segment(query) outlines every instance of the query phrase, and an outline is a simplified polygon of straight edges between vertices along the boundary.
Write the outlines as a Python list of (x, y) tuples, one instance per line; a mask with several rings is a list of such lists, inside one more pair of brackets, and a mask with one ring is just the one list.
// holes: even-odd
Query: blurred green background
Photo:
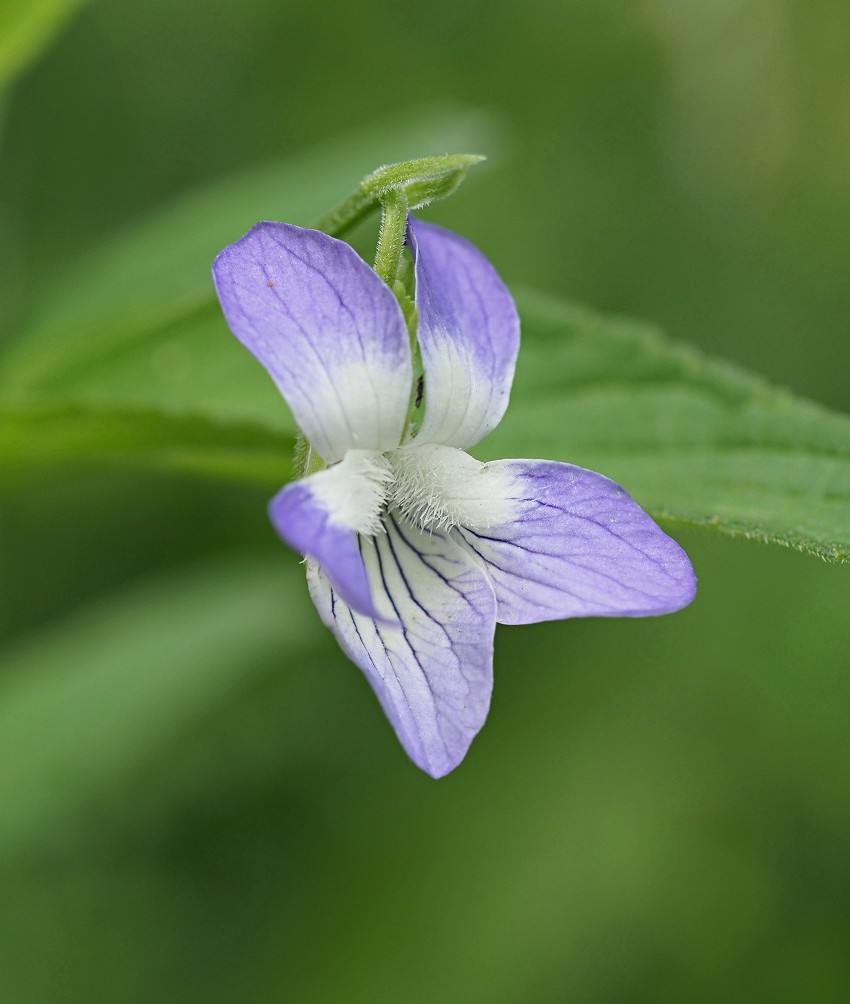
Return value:
[[(0, 610), (5, 656), (0, 685), (0, 1000), (5, 1002), (278, 1001), (846, 1001), (850, 996), (850, 582), (848, 570), (784, 551), (692, 532), (676, 533), (693, 558), (702, 585), (694, 607), (661, 621), (584, 621), (498, 631), (494, 709), (463, 767), (436, 784), (407, 763), (366, 684), (316, 622), (296, 558), (280, 547), (265, 520), (263, 492), (183, 478), (86, 469), (6, 488), (0, 501)], [(673, 336), (735, 360), (838, 410), (850, 410), (846, 341), (850, 308), (850, 7), (838, 0), (694, 0), (367, 2), (311, 6), (258, 0), (98, 0), (83, 7), (4, 98), (0, 155), (0, 312), (7, 333), (50, 304), (55, 280), (80, 257), (194, 187), (278, 158), (296, 158), (341, 134), (387, 135), (376, 122), (429, 120), (443, 109), (472, 110), (454, 148), (482, 149), (492, 160), (429, 217), (466, 234), (491, 256), (507, 280), (658, 322)], [(362, 172), (392, 157), (427, 153), (364, 139)]]

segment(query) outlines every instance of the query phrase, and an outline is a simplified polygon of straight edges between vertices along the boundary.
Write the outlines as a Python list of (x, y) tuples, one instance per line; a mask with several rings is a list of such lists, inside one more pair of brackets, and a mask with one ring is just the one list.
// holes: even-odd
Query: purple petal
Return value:
[(340, 459), (349, 448), (388, 450), (399, 444), (408, 405), (412, 378), (409, 340), (402, 314), (394, 295), (350, 246), (319, 232), (281, 223), (263, 222), (220, 253), (213, 264), (213, 278), (229, 328), (270, 373), (312, 446), (328, 464)]
[(420, 532), (395, 513), (387, 517), (387, 533), (360, 542), (376, 608), (382, 616), (397, 623), (381, 623), (353, 612), (333, 588), (325, 572), (314, 563), (307, 563), (310, 594), (325, 624), (330, 627), (344, 651), (366, 675), (409, 757), (424, 771), (434, 777), (442, 777), (459, 764), (487, 717), (492, 689), (492, 665), (496, 602), (487, 578), (463, 550), (442, 534)]
[(456, 528), (455, 533), (484, 565), (496, 591), (499, 623), (518, 624), (580, 616), (640, 616), (666, 614), (685, 606), (693, 599), (697, 582), (690, 561), (677, 543), (665, 534), (619, 485), (597, 473), (554, 461), (505, 460), (487, 465), (502, 470), (512, 481), (516, 512), (512, 521), (484, 530)]
[(320, 562), (335, 590), (354, 610), (372, 617), (378, 616), (373, 604), (356, 532), (333, 521), (333, 515), (315, 494), (308, 479), (287, 485), (269, 503), (269, 516), (281, 539), (295, 550)]
[(491, 264), (473, 245), (455, 234), (410, 217), (407, 238), (414, 258), (419, 329), (418, 334), (425, 379), (425, 414), (416, 442), (440, 443), (465, 449), (475, 444), (498, 424), (507, 407), (519, 344), (519, 318), (509, 292)]

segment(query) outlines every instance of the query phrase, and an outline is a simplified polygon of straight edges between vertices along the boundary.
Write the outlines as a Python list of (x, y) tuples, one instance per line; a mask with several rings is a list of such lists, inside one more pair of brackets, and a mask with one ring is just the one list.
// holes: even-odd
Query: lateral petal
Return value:
[(295, 550), (320, 562), (336, 592), (356, 611), (371, 617), (379, 616), (374, 605), (358, 542), (358, 534), (372, 534), (383, 532), (381, 517), (390, 471), (381, 455), (368, 451), (350, 451), (340, 463), (284, 487), (269, 503), (269, 517), (282, 540)]
[(454, 233), (410, 217), (408, 227), (408, 242), (415, 262), (415, 298), (419, 321), (418, 339), (422, 357), (425, 385), (425, 413), (416, 441), (422, 443), (438, 443), (465, 449), (474, 445), (497, 425), (507, 408), (519, 344), (520, 320), (509, 292), (491, 264), (477, 248)]
[(412, 372), (409, 340), (402, 313), (392, 292), (348, 244), (316, 231), (281, 223), (261, 222), (218, 254), (213, 265), (213, 277), (223, 311), (232, 332), (268, 371), (314, 449), (328, 464), (340, 459), (349, 448), (387, 450), (399, 445), (411, 392)]
[(665, 534), (619, 485), (597, 473), (554, 461), (504, 460), (487, 465), (501, 471), (512, 486), (513, 519), (485, 530), (457, 527), (453, 532), (485, 568), (497, 595), (499, 624), (519, 624), (579, 616), (641, 616), (666, 614), (686, 606), (695, 596), (696, 579), (688, 556), (674, 540)]
[(308, 562), (308, 583), (313, 600), (325, 624), (332, 630), (344, 652), (365, 673), (406, 752), (418, 767), (435, 778), (444, 776), (460, 763), (487, 716), (492, 689), (492, 666), (496, 600), (486, 576), (459, 546), (442, 534), (421, 532), (393, 512), (387, 519), (387, 533), (360, 543), (374, 602), (382, 622), (356, 613), (333, 587), (325, 570), (314, 562)]

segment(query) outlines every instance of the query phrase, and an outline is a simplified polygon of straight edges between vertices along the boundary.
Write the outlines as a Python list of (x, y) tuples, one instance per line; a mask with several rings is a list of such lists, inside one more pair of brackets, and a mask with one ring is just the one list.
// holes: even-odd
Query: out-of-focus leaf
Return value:
[(301, 575), (283, 576), (280, 562), (232, 560), (139, 586), (121, 598), (80, 612), (6, 658), (0, 681), (0, 853), (50, 843), (71, 813), (92, 805), (118, 782), (146, 763), (165, 744), (220, 703), (273, 657), (283, 664), (305, 650), (320, 633), (319, 620), (301, 615), (308, 605)]
[(33, 61), (62, 27), (69, 17), (88, 0), (5, 0), (0, 7), (0, 90), (8, 84)]
[(524, 343), (510, 409), (501, 425), (485, 443), (486, 456), (545, 456), (600, 470), (625, 486), (652, 514), (675, 522), (716, 528), (726, 533), (790, 546), (829, 560), (846, 561), (850, 558), (850, 418), (797, 398), (740, 369), (671, 342), (646, 325), (604, 317), (531, 294), (523, 299)]
[[(275, 162), (206, 187), (179, 200), (84, 257), (60, 276), (47, 275), (28, 322), (0, 358), (0, 389), (61, 392), (122, 365), (122, 354), (150, 353), (150, 342), (160, 344), (164, 336), (181, 343), (184, 322), (197, 337), (204, 332), (203, 315), (215, 303), (209, 268), (216, 253), (261, 219), (276, 219), (307, 225), (354, 189), (361, 177), (381, 162), (400, 160), (431, 151), (491, 145), (492, 126), (482, 114), (454, 112), (410, 114), (279, 162)], [(196, 342), (190, 345), (195, 371), (203, 373), (221, 350), (231, 359), (231, 347), (213, 333), (196, 359)], [(141, 371), (135, 388), (138, 399), (146, 396), (148, 373)]]
[(67, 400), (99, 410), (132, 408), (170, 414), (200, 413), (217, 421), (256, 422), (266, 428), (291, 434), (296, 430), (286, 405), (265, 372), (230, 334), (216, 304), (210, 302), (175, 323), (149, 328), (144, 334), (102, 346), (99, 352), (93, 344), (90, 357), (84, 360), (76, 356), (87, 351), (82, 342), (70, 344), (61, 374), (55, 375), (49, 389), (14, 394), (14, 400), (46, 401)]
[(0, 484), (13, 482), (58, 468), (98, 464), (133, 466), (141, 469), (166, 470), (264, 486), (271, 491), (280, 486), (290, 475), (295, 438), (270, 426), (220, 421), (210, 418), (128, 408), (98, 408), (87, 405), (51, 403), (0, 405)]

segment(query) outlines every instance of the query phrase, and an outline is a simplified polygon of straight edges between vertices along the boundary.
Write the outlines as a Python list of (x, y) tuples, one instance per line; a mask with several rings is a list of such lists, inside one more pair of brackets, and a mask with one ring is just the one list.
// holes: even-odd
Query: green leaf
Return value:
[(36, 58), (75, 11), (88, 0), (5, 0), (0, 9), (0, 89), (4, 88)]
[(141, 410), (167, 414), (199, 414), (215, 421), (252, 422), (293, 436), (296, 428), (283, 400), (265, 373), (229, 332), (217, 304), (210, 301), (179, 320), (119, 338), (111, 331), (92, 332), (90, 339), (69, 335), (67, 341), (54, 343), (52, 338), (29, 338), (20, 345), (22, 364), (26, 355), (35, 368), (40, 351), (47, 352), (42, 361), (51, 368), (43, 381), (31, 387), (0, 392), (0, 400), (51, 402), (68, 400), (97, 410)]
[(130, 466), (138, 469), (163, 470), (261, 486), (271, 491), (280, 487), (291, 475), (295, 438), (268, 426), (220, 420), (191, 414), (169, 414), (163, 411), (122, 408), (98, 408), (86, 404), (43, 401), (12, 404), (0, 402), (0, 484), (13, 484), (36, 476), (45, 477), (57, 469), (95, 464)]
[(782, 544), (832, 561), (850, 560), (850, 418), (796, 397), (730, 364), (710, 359), (690, 348), (676, 345), (645, 324), (603, 317), (532, 293), (520, 299), (524, 339), (511, 405), (504, 420), (484, 445), (487, 458), (502, 456), (550, 457), (595, 469), (618, 481), (655, 516), (673, 522), (714, 528), (728, 534)]
[(142, 767), (168, 743), (224, 702), (258, 672), (277, 659), (282, 666), (299, 657), (322, 635), (319, 620), (303, 615), (309, 605), (301, 574), (284, 575), (280, 561), (232, 560), (161, 578), (73, 616), (6, 657), (0, 682), (0, 854), (51, 843), (76, 812), (92, 807), (118, 783)]

